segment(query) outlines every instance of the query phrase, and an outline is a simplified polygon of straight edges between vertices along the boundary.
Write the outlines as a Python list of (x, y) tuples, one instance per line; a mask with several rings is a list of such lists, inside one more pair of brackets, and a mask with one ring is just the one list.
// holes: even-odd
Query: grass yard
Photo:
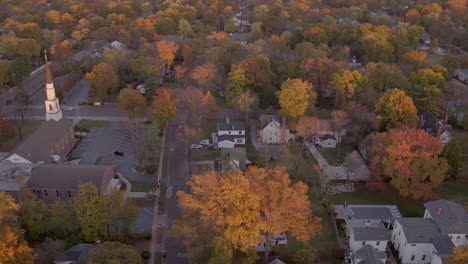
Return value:
[(217, 158), (219, 158), (221, 154), (220, 150), (212, 150), (196, 149), (192, 149), (191, 152), (192, 153), (191, 158), (192, 161), (212, 161)]
[(140, 182), (132, 181), (131, 182), (131, 192), (145, 192), (150, 189), (155, 187), (155, 183)]
[(305, 147), (302, 156), (300, 160), (297, 168), (296, 175), (293, 175), (294, 164), (300, 147), (296, 143), (292, 143), (285, 148), (282, 152), (278, 160), (269, 164), (270, 167), (275, 166), (280, 166), (285, 167), (290, 175), (293, 179), (303, 180), (310, 184), (315, 184), (319, 182), (319, 176), (314, 167), (317, 162)]
[[(33, 133), (39, 126), (43, 121), (41, 120), (24, 120), (24, 124), (22, 132), (23, 136), (23, 140)], [(11, 139), (0, 145), (0, 151), (3, 152), (11, 152), (16, 146), (20, 141), (18, 133), (16, 127), (14, 127), (15, 133), (16, 133), (15, 137)]]
[(465, 208), (468, 208), (468, 184), (458, 183), (443, 183), (438, 187), (434, 190), (432, 199), (444, 199), (451, 200), (458, 203), (462, 204)]
[(75, 130), (80, 131), (89, 131), (90, 128), (95, 127), (103, 126), (107, 124), (108, 122), (109, 121), (97, 120), (82, 120), (77, 124), (75, 126)]
[(468, 181), (468, 132), (460, 129), (452, 129), (451, 134), (457, 139), (461, 146), (464, 154), (463, 159), (462, 166), (459, 170), (459, 178), (463, 180), (464, 181)]
[(351, 153), (354, 149), (351, 145), (345, 144), (337, 144), (337, 148), (327, 148), (317, 147), (318, 150), (331, 166), (338, 166), (344, 163), (345, 158), (347, 154)]
[(128, 198), (127, 201), (129, 201), (136, 205), (139, 208), (149, 208), (154, 207), (155, 201), (150, 199), (138, 198)]

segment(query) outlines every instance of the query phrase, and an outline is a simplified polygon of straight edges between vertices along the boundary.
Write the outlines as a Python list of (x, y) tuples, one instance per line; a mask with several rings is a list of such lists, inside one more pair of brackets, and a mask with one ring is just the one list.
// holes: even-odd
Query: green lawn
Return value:
[[(36, 129), (43, 121), (41, 120), (24, 120), (24, 125), (22, 131), (23, 136), (23, 140), (33, 133)], [(13, 150), (20, 141), (18, 133), (16, 127), (14, 127), (15, 133), (16, 133), (15, 137), (11, 139), (0, 145), (0, 151), (3, 152), (9, 152)]]
[(458, 173), (460, 178), (465, 181), (467, 181), (468, 179), (468, 132), (460, 129), (452, 129), (451, 134), (457, 139), (461, 146), (463, 151), (464, 156), (463, 157), (462, 168), (460, 168)]
[(132, 181), (131, 182), (131, 192), (145, 192), (150, 189), (155, 187), (155, 183), (140, 182)]
[(129, 201), (135, 204), (137, 207), (142, 208), (149, 208), (154, 207), (155, 202), (153, 201), (155, 200), (140, 198), (128, 198), (127, 201)]
[(468, 208), (468, 184), (458, 183), (444, 183), (435, 189), (434, 188), (433, 199), (445, 199), (454, 201), (461, 204), (466, 208)]
[(80, 131), (89, 131), (90, 128), (95, 127), (103, 126), (107, 124), (108, 122), (109, 121), (97, 120), (82, 120), (77, 124), (75, 126), (75, 130)]
[(270, 167), (275, 166), (280, 166), (285, 167), (292, 178), (305, 181), (308, 183), (319, 183), (319, 176), (314, 167), (315, 164), (317, 164), (316, 160), (314, 159), (306, 147), (304, 149), (298, 165), (297, 170), (295, 175), (293, 175), (294, 164), (296, 160), (300, 147), (299, 145), (294, 142), (289, 145), (282, 151), (280, 156), (278, 160), (274, 162), (269, 165)]
[(334, 166), (338, 166), (344, 163), (345, 158), (347, 154), (351, 153), (354, 149), (351, 145), (345, 144), (337, 144), (337, 148), (326, 148), (318, 147), (319, 151), (329, 164), (330, 165)]
[(220, 150), (210, 150), (196, 149), (192, 149), (191, 152), (191, 160), (194, 161), (211, 161), (215, 159), (220, 157), (221, 153)]

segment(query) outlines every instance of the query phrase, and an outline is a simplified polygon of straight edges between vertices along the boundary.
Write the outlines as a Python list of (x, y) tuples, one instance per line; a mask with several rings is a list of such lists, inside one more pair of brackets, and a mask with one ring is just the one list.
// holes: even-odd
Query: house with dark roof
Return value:
[(103, 194), (109, 191), (108, 186), (111, 180), (113, 179), (115, 172), (113, 166), (103, 165), (85, 165), (79, 164), (75, 165), (65, 164), (44, 164), (33, 167), (32, 170), (31, 176), (27, 184), (33, 193), (46, 202), (46, 204), (53, 204), (57, 199), (66, 200), (71, 200), (77, 197), (79, 185), (87, 183), (92, 183), (97, 187), (99, 194)]
[(291, 140), (294, 140), (295, 135), (291, 133), (287, 126), (286, 119), (285, 117), (281, 118), (276, 115), (266, 115), (262, 114), (260, 117), (261, 128), (258, 132), (258, 137), (260, 142), (268, 144), (280, 144), (288, 142)]
[(430, 135), (441, 139), (443, 144), (446, 144), (450, 140), (451, 136), (450, 129), (451, 131), (451, 126), (447, 124), (448, 119), (447, 115), (443, 121), (439, 119), (432, 113), (425, 109), (420, 116), (419, 124), (419, 128), (424, 130)]
[(337, 140), (333, 135), (327, 134), (318, 138), (315, 144), (320, 146), (324, 148), (336, 148), (337, 144)]
[(34, 164), (41, 163), (46, 163), (54, 161), (54, 157), (59, 157), (63, 158), (71, 149), (74, 145), (75, 141), (73, 125), (73, 121), (68, 119), (60, 119), (58, 122), (52, 119), (42, 123), (36, 130), (36, 131), (24, 140), (12, 151), (10, 156), (5, 159), (14, 163), (30, 163)]
[(352, 253), (351, 255), (351, 259), (353, 264), (384, 264), (386, 261), (388, 257), (386, 252), (382, 251), (380, 251), (370, 245), (366, 245), (357, 251)]
[(361, 155), (357, 150), (354, 150), (354, 151), (347, 155), (345, 159), (345, 165), (348, 170), (348, 178), (349, 180), (360, 181), (369, 181), (370, 179), (371, 173), (364, 159)]
[(395, 219), (401, 217), (401, 215), (396, 205), (346, 205), (338, 205), (334, 206), (335, 215), (337, 219), (344, 219), (348, 225), (359, 226), (382, 226), (385, 224), (393, 224)]
[(389, 230), (383, 226), (347, 226), (347, 233), (349, 237), (349, 244), (351, 252), (355, 252), (359, 250), (363, 247), (367, 245), (371, 246), (379, 251), (383, 252), (386, 250), (387, 244), (390, 240), (390, 235)]
[(468, 244), (468, 215), (464, 208), (459, 204), (451, 201), (445, 200), (438, 200), (434, 201), (431, 201), (424, 204), (426, 210), (423, 218), (432, 219), (438, 227), (441, 233), (448, 236), (451, 240), (453, 244), (457, 247), (463, 246)]
[(221, 151), (220, 161), (221, 163), (218, 168), (219, 169), (220, 169), (222, 173), (230, 169), (239, 169), (243, 171), (244, 171), (248, 168), (246, 167), (252, 163), (247, 159), (246, 153), (246, 149), (244, 148), (222, 148)]
[(240, 145), (245, 145), (246, 140), (245, 125), (241, 123), (219, 123), (218, 126), (218, 132), (212, 134), (213, 143), (216, 147), (221, 149), (224, 148), (233, 148)]
[(80, 243), (65, 251), (56, 256), (53, 263), (56, 264), (76, 264), (80, 262), (83, 258), (87, 256), (89, 251), (96, 246), (92, 244)]
[(309, 142), (315, 144), (319, 142), (321, 137), (322, 139), (325, 135), (329, 135), (334, 137), (336, 141), (336, 143), (341, 143), (344, 138), (346, 135), (346, 129), (340, 126), (333, 120), (329, 120), (321, 119), (320, 122), (320, 127), (316, 133), (309, 138)]

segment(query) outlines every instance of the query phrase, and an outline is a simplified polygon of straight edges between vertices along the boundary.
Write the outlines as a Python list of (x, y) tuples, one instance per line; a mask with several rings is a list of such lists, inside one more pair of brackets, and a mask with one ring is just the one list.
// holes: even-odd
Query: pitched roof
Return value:
[(354, 234), (354, 239), (357, 241), (388, 241), (390, 240), (390, 236), (389, 232), (386, 228), (382, 227), (353, 227), (351, 229)]
[(84, 257), (88, 254), (89, 250), (95, 247), (95, 245), (91, 244), (80, 243), (65, 251), (57, 256), (54, 261), (55, 262), (75, 261), (77, 263)]
[(434, 221), (443, 233), (450, 234), (468, 234), (468, 215), (463, 207), (459, 204), (451, 201), (445, 200), (438, 200), (434, 201), (431, 201), (424, 204), (425, 208), (429, 211)]
[(333, 135), (327, 134), (323, 136), (322, 135), (321, 140), (324, 141), (330, 139), (337, 141), (336, 140), (336, 139)]
[(281, 120), (279, 116), (277, 115), (271, 115), (263, 114), (259, 116), (261, 117), (260, 118), (261, 126), (263, 128), (270, 124), (270, 123), (274, 121), (280, 124)]
[(242, 123), (219, 123), (218, 126), (218, 131), (226, 131), (241, 130), (245, 130), (245, 125)]
[(235, 139), (238, 138), (244, 138), (245, 140), (245, 135), (228, 135), (224, 134), (226, 135), (217, 135), (217, 141), (220, 142), (227, 140), (233, 142), (235, 142)]
[(365, 246), (361, 248), (354, 253), (354, 255), (356, 259), (363, 259), (357, 263), (362, 264), (383, 264), (383, 262), (379, 259), (385, 259), (387, 258), (387, 254), (385, 252), (379, 251), (370, 245), (365, 245)]
[(75, 165), (63, 164), (44, 164), (36, 166), (32, 169), (32, 175), (28, 183), (31, 188), (46, 188), (69, 189), (77, 189), (80, 184), (88, 183), (89, 182), (95, 184), (100, 191), (103, 183), (103, 179), (107, 170), (112, 170), (113, 166), (99, 165), (87, 165), (79, 164)]
[(247, 166), (246, 149), (244, 148), (231, 148), (233, 149), (222, 148), (221, 151), (221, 159), (224, 160), (237, 161), (239, 165), (238, 164), (238, 169), (245, 170)]
[(448, 235), (444, 235), (442, 236), (438, 236), (433, 238), (431, 241), (439, 256), (447, 256), (452, 254), (452, 251), (455, 246), (454, 245), (452, 241)]
[(415, 218), (407, 217), (394, 219), (401, 225), (407, 241), (409, 243), (431, 243), (432, 238), (439, 236), (440, 232), (433, 220), (428, 218), (423, 218), (413, 217)]
[(73, 121), (69, 119), (61, 119), (60, 121), (50, 120), (43, 122), (36, 131), (27, 138), (20, 143), (12, 152), (34, 163), (41, 161), (47, 161), (49, 158), (49, 152), (53, 147), (56, 142), (65, 135), (67, 131), (73, 127)]
[(388, 205), (367, 205), (363, 206), (357, 205), (346, 205), (346, 207), (342, 207), (342, 212), (345, 217), (350, 217), (354, 219), (358, 219), (369, 220), (373, 219), (378, 220), (387, 220), (395, 218), (395, 217)]
[(447, 130), (448, 130), (448, 126), (443, 124), (440, 119), (437, 118), (434, 114), (427, 110), (424, 110), (421, 114), (422, 119), (423, 117), (423, 122), (421, 128), (423, 129), (429, 134), (434, 137), (439, 136), (437, 135), (439, 128), (441, 128), (441, 133), (442, 133)]
[(362, 166), (366, 166), (366, 163), (359, 152), (356, 150), (353, 151), (346, 156), (345, 161), (346, 165), (347, 165), (351, 172), (353, 172), (360, 168)]
[(51, 74), (49, 66), (49, 61), (48, 63), (47, 58), (46, 56), (45, 70), (46, 80), (46, 84), (51, 84), (53, 83), (53, 79)]

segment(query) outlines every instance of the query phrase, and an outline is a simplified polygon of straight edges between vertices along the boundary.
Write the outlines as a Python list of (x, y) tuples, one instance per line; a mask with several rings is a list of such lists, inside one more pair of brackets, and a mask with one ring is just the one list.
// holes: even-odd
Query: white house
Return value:
[(336, 148), (337, 144), (337, 140), (333, 135), (327, 134), (326, 135), (319, 137), (314, 144), (319, 145), (324, 148)]
[[(270, 242), (270, 249), (271, 251), (271, 246), (277, 245), (278, 246), (287, 246), (288, 242), (287, 237), (285, 232), (281, 232), (275, 236), (273, 236), (269, 238)], [(250, 248), (258, 252), (264, 252), (266, 248), (266, 244), (264, 236), (262, 235), (259, 239), (260, 242), (256, 245), (251, 247)]]
[(370, 245), (366, 245), (357, 251), (352, 253), (350, 256), (351, 256), (352, 264), (384, 264), (386, 261), (388, 257), (386, 252), (382, 251), (380, 251)]
[(286, 117), (281, 119), (277, 116), (273, 115), (261, 115), (260, 119), (262, 128), (259, 132), (259, 139), (262, 143), (271, 144), (279, 144), (287, 142), (294, 139), (295, 135), (291, 133), (289, 129), (286, 126)]
[(218, 126), (218, 132), (212, 134), (213, 143), (219, 148), (233, 148), (239, 145), (245, 145), (246, 138), (245, 137), (245, 125), (241, 123), (219, 123)]
[(122, 43), (116, 40), (112, 42), (111, 41), (110, 46), (112, 49), (121, 50), (125, 48), (125, 45)]
[(397, 251), (402, 264), (409, 264), (414, 263), (423, 264), (427, 264), (431, 263), (434, 249), (433, 239), (442, 239), (442, 236), (437, 226), (433, 220), (428, 218), (397, 218), (395, 222), (391, 238), (394, 246)]
[(334, 137), (336, 141), (336, 143), (341, 143), (343, 139), (346, 134), (346, 129), (344, 128), (339, 128), (337, 124), (332, 120), (320, 120), (320, 130), (315, 133), (310, 139), (315, 144), (321, 145), (321, 138), (325, 136), (325, 135), (329, 135)]
[(425, 203), (425, 211), (424, 218), (432, 219), (438, 227), (442, 234), (447, 235), (451, 240), (454, 246), (459, 247), (466, 245), (468, 245), (468, 215), (463, 207), (459, 204), (451, 201), (445, 200), (437, 200)]
[(379, 251), (385, 252), (388, 241), (390, 241), (390, 233), (385, 227), (381, 226), (380, 227), (374, 226), (359, 226), (353, 227), (347, 226), (347, 232), (349, 235), (349, 244), (351, 252), (355, 252), (367, 245), (371, 246)]

